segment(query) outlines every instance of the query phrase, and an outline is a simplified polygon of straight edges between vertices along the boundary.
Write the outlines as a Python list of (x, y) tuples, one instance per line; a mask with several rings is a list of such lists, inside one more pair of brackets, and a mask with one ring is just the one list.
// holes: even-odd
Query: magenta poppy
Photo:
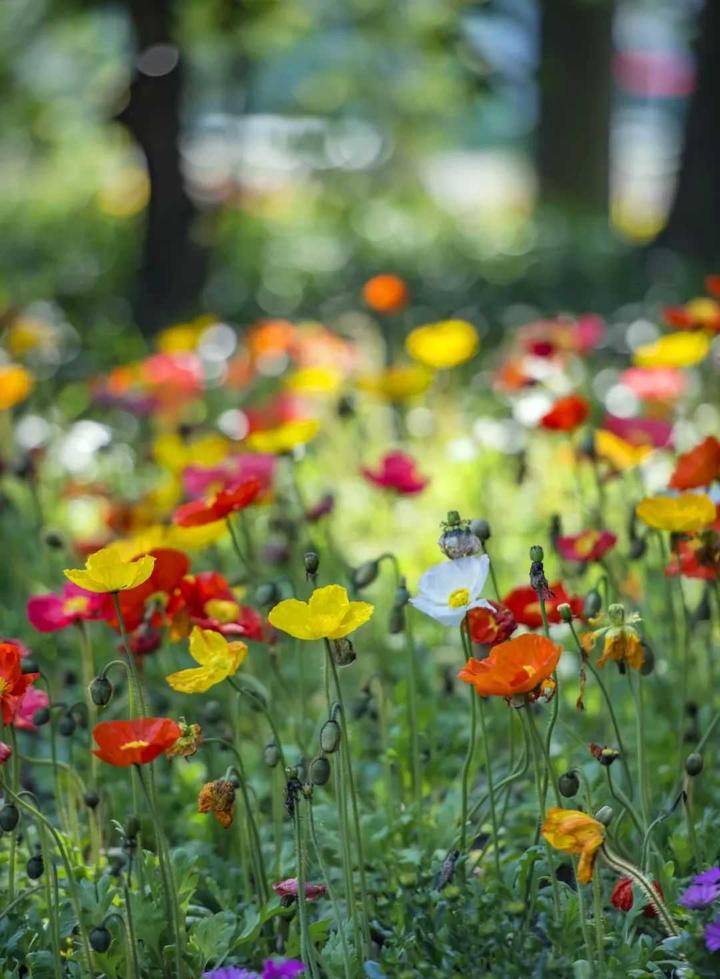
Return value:
[(657, 448), (672, 447), (672, 424), (666, 420), (650, 418), (624, 418), (608, 415), (602, 423), (601, 428), (614, 434), (634, 446), (649, 445)]
[(231, 456), (216, 466), (207, 467), (196, 465), (187, 467), (182, 474), (183, 487), (189, 498), (202, 497), (219, 488), (226, 488), (232, 484), (256, 480), (260, 483), (262, 492), (266, 492), (272, 487), (277, 463), (276, 455), (265, 453), (244, 453)]
[(40, 632), (55, 632), (84, 621), (106, 619), (110, 613), (112, 605), (109, 595), (89, 592), (68, 581), (59, 594), (53, 593), (31, 597), (27, 604), (26, 614), (31, 625)]
[(33, 719), (35, 714), (38, 710), (46, 708), (49, 704), (49, 699), (48, 695), (44, 690), (33, 687), (28, 687), (22, 696), (12, 722), (14, 727), (18, 729), (31, 731), (38, 730)]
[[(296, 899), (298, 894), (299, 887), (297, 878), (290, 878), (273, 884), (272, 888), (275, 893), (283, 899)], [(325, 885), (307, 882), (305, 885), (306, 900), (313, 901), (325, 895), (326, 889)]]
[(400, 451), (394, 451), (386, 454), (382, 459), (377, 470), (366, 468), (361, 470), (364, 477), (369, 481), (380, 487), (393, 490), (401, 495), (412, 495), (421, 492), (428, 484), (429, 480), (423, 477), (418, 473), (416, 464), (412, 457)]

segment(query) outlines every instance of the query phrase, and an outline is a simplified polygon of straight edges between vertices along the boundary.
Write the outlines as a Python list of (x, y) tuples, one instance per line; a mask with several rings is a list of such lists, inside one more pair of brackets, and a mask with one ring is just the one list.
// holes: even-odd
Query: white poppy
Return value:
[(480, 556), (469, 556), (446, 561), (431, 568), (421, 578), (418, 587), (418, 594), (410, 600), (411, 604), (419, 610), (447, 626), (459, 626), (470, 609), (481, 607), (491, 608), (490, 603), (481, 597), (482, 592), (489, 572), (489, 557), (484, 554)]

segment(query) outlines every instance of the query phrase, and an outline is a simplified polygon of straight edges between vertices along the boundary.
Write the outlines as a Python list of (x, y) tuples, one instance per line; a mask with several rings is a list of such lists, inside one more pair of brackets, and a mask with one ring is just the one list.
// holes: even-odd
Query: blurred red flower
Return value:
[(556, 547), (559, 554), (564, 560), (584, 564), (594, 561), (598, 561), (616, 544), (617, 536), (610, 531), (587, 530), (577, 534), (560, 536), (556, 539)]
[(393, 313), (402, 310), (408, 303), (409, 296), (406, 283), (398, 276), (391, 274), (379, 274), (368, 280), (363, 287), (363, 297), (367, 305), (376, 312), (385, 313)]
[(411, 495), (421, 492), (428, 484), (429, 480), (419, 475), (416, 467), (416, 463), (412, 457), (400, 451), (394, 451), (386, 454), (380, 462), (378, 469), (374, 471), (368, 468), (362, 468), (361, 472), (366, 479), (378, 486), (396, 491), (399, 495)]
[(709, 436), (698, 445), (678, 458), (675, 469), (669, 483), (670, 488), (680, 490), (688, 490), (707, 486), (720, 476), (720, 441), (713, 436)]
[(570, 395), (556, 401), (551, 408), (540, 420), (540, 426), (549, 430), (569, 432), (574, 430), (578, 427), (587, 419), (590, 409), (589, 402), (584, 397), (577, 395)]
[[(517, 623), (533, 629), (542, 626), (542, 619), (538, 597), (535, 589), (528, 585), (515, 588), (503, 598), (503, 603), (513, 614)], [(574, 617), (581, 617), (583, 609), (583, 599), (579, 596), (572, 596), (567, 593), (562, 583), (558, 581), (549, 586), (553, 596), (545, 602), (547, 618), (550, 623), (556, 624), (562, 621), (557, 609), (560, 604), (569, 604)]]
[(220, 490), (209, 498), (191, 501), (178, 507), (173, 514), (173, 522), (177, 525), (183, 527), (190, 527), (203, 525), (227, 518), (230, 514), (246, 507), (255, 501), (262, 488), (261, 483), (255, 478)]

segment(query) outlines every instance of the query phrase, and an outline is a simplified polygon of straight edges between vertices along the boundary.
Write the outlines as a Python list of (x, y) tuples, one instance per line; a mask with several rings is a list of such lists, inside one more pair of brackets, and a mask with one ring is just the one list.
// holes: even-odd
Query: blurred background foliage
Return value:
[(37, 307), (93, 341), (99, 360), (116, 356), (164, 325), (208, 311), (239, 324), (262, 317), (319, 318), (331, 321), (358, 303), (359, 285), (376, 271), (394, 271), (408, 278), (414, 300), (410, 320), (460, 314), (492, 329), (572, 308), (607, 312), (640, 295), (658, 302), (675, 300), (712, 268), (720, 250), (720, 136), (714, 112), (720, 90), (720, 26), (717, 5), (689, 0), (395, 0), (124, 0), (5, 0), (0, 7), (0, 223), (0, 297), (8, 315)]

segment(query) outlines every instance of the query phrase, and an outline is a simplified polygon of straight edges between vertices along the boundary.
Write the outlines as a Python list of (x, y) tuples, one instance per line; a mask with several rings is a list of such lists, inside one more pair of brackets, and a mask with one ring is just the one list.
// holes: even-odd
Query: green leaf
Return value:
[(218, 960), (227, 955), (237, 924), (237, 917), (231, 911), (222, 911), (196, 922), (190, 930), (189, 940), (191, 948), (199, 953), (202, 959), (203, 967), (211, 960)]

